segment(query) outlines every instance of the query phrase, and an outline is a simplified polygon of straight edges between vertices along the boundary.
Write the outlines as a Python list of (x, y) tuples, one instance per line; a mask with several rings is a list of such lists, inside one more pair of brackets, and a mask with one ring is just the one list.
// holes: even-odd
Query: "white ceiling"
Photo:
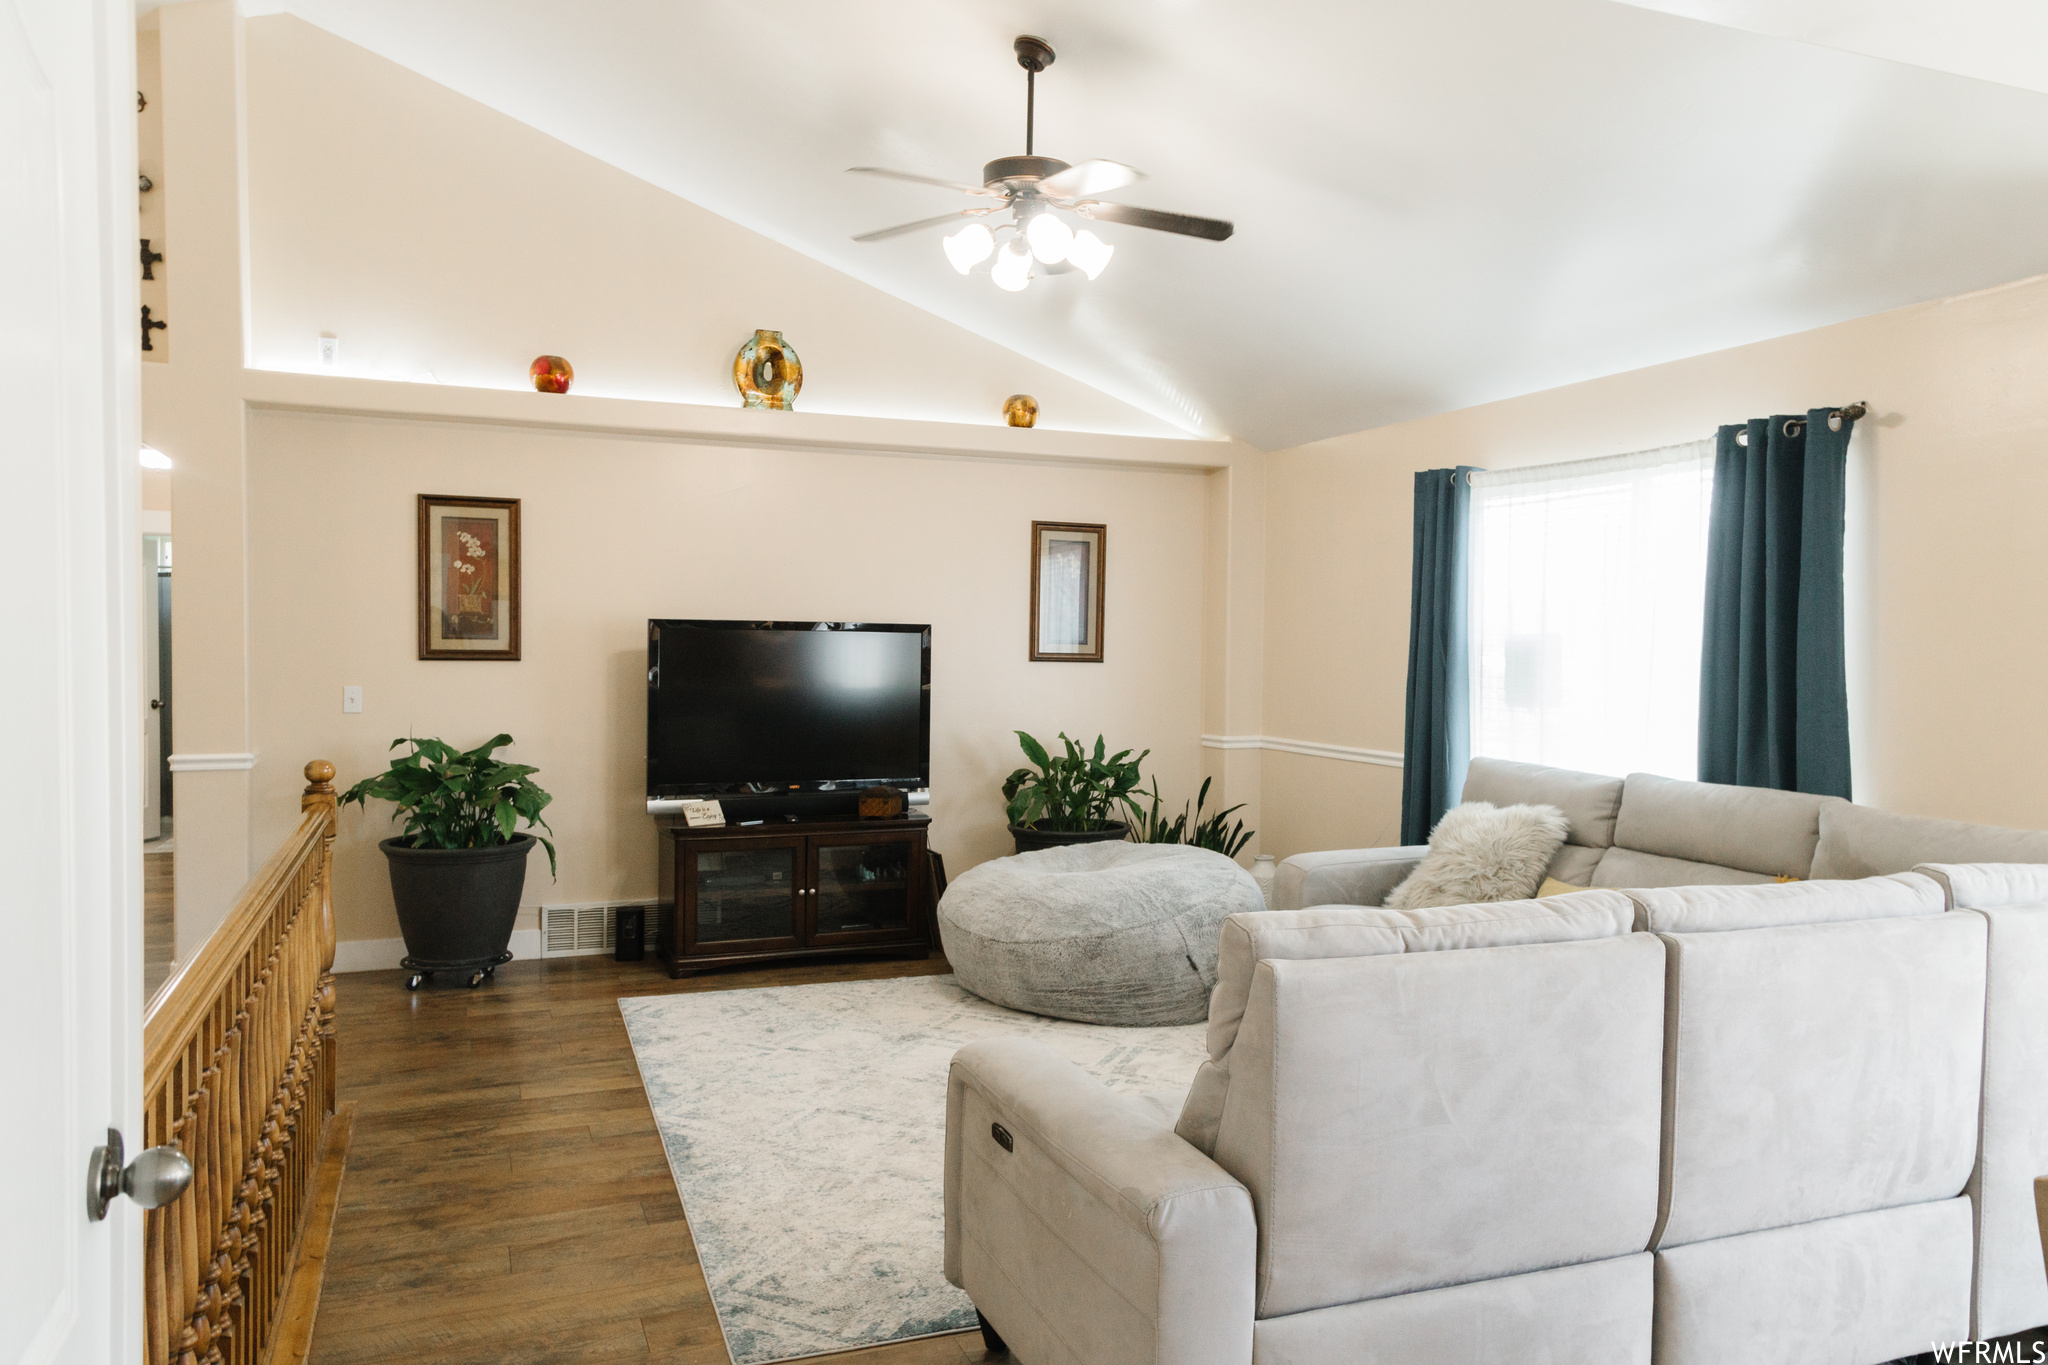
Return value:
[(2048, 93), (2048, 5), (2039, 0), (1624, 0), (1643, 7), (1769, 35), (1806, 42)]
[[(1293, 0), (1254, 6), (1210, 0), (902, 0), (885, 6), (788, 0), (772, 7), (671, 0), (267, 0), (654, 183), (1202, 435), (1233, 435), (1269, 449), (1643, 366), (2048, 271), (2048, 95), (1602, 0)], [(1060, 54), (1039, 84), (1039, 152), (1127, 161), (1152, 177), (1113, 198), (1236, 221), (1238, 235), (1221, 245), (1107, 224), (1117, 255), (1102, 279), (1044, 278), (1017, 296), (947, 267), (935, 232), (860, 246), (851, 235), (961, 205), (945, 191), (842, 174), (863, 163), (975, 181), (984, 160), (1021, 151), (1023, 80), (1009, 47), (1017, 32), (1043, 34)], [(1746, 0), (1667, 0), (1690, 7)]]

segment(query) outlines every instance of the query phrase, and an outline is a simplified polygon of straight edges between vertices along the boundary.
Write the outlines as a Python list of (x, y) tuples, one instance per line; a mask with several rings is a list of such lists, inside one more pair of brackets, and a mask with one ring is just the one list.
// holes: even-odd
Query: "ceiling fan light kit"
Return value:
[[(983, 166), (984, 183), (978, 186), (878, 167), (852, 167), (849, 171), (956, 190), (990, 202), (943, 215), (859, 235), (853, 240), (870, 243), (966, 219), (970, 220), (941, 242), (947, 260), (964, 276), (993, 255), (990, 277), (997, 286), (1012, 292), (1024, 290), (1037, 273), (1034, 263), (1055, 274), (1078, 270), (1094, 281), (1108, 264), (1115, 248), (1085, 227), (1077, 231), (1062, 214), (1221, 241), (1233, 235), (1230, 222), (1101, 201), (1092, 197), (1120, 189), (1143, 178), (1141, 172), (1116, 162), (1093, 160), (1072, 164), (1035, 154), (1035, 77), (1055, 61), (1055, 51), (1042, 39), (1024, 34), (1013, 41), (1017, 60), (1027, 73), (1026, 149), (1024, 155), (999, 158)], [(981, 219), (1008, 211), (1011, 220), (991, 227)]]

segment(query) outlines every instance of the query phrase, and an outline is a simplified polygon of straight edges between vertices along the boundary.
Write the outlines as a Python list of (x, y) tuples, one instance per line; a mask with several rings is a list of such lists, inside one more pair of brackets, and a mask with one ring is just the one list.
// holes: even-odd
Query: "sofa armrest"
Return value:
[(1257, 1234), (1250, 1194), (1241, 1183), (1173, 1132), (1172, 1119), (1140, 1098), (1114, 1093), (1038, 1041), (1009, 1038), (974, 1043), (955, 1054), (949, 1075), (945, 1174), (945, 1271), (1024, 1361), (1051, 1365), (1250, 1365), (1254, 1316)]
[(1272, 907), (1276, 910), (1293, 910), (1325, 905), (1381, 906), (1389, 892), (1410, 874), (1428, 851), (1427, 845), (1301, 853), (1278, 863)]

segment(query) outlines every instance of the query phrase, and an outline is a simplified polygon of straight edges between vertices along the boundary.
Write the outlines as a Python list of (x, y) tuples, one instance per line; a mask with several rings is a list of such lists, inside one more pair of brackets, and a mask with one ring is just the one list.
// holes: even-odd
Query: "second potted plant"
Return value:
[(1043, 745), (1025, 732), (1017, 731), (1021, 749), (1036, 768), (1018, 767), (1002, 784), (1017, 853), (1066, 844), (1120, 840), (1127, 836), (1128, 826), (1109, 817), (1125, 807), (1139, 780), (1139, 768), (1149, 749), (1132, 759), (1128, 749), (1108, 756), (1104, 739), (1099, 735), (1091, 754), (1061, 732), (1062, 756), (1052, 757)]
[(412, 746), (383, 773), (355, 784), (339, 800), (364, 806), (371, 797), (395, 803), (394, 819), (404, 816), (404, 834), (380, 842), (388, 861), (394, 900), (407, 951), (408, 989), (416, 989), (437, 971), (467, 971), (473, 989), (511, 956), (507, 948), (517, 915), (528, 856), (537, 842), (548, 850), (551, 872), (555, 869), (555, 848), (547, 838), (516, 831), (519, 823), (552, 831), (539, 813), (553, 798), (530, 779), (537, 768), (495, 760), (492, 752), (514, 741), (503, 733), (475, 749), (461, 752), (437, 739), (397, 739), (391, 747)]

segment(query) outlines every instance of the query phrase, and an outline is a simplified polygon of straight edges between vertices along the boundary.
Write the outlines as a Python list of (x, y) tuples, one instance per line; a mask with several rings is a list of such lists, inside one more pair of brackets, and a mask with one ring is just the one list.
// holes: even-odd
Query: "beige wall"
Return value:
[[(1037, 396), (1046, 429), (1174, 436), (1179, 429), (731, 222), (288, 14), (247, 22), (253, 367), (315, 371), (320, 333), (339, 336), (343, 374), (483, 387), (530, 387), (526, 368), (538, 353), (569, 358), (577, 392), (737, 407), (731, 375), (734, 353), (756, 328), (782, 330), (805, 364), (801, 411), (1000, 424), (1003, 398), (1019, 391)], [(935, 231), (930, 242), (934, 269), (947, 272)], [(911, 197), (904, 218), (922, 217)]]
[[(929, 619), (937, 627), (936, 843), (962, 867), (1004, 848), (994, 784), (1016, 761), (1010, 729), (1107, 731), (1118, 742), (1150, 747), (1169, 794), (1199, 782), (1204, 562), (1212, 554), (1248, 561), (1245, 545), (1207, 540), (1207, 470), (1246, 454), (1182, 436), (1162, 421), (666, 193), (288, 15), (241, 21), (231, 0), (194, 0), (149, 15), (160, 54), (166, 306), (179, 344), (144, 375), (144, 438), (177, 464), (147, 495), (176, 511), (178, 749), (224, 760), (178, 776), (178, 954), (189, 958), (294, 819), (303, 760), (331, 756), (350, 780), (380, 765), (389, 738), (408, 731), (473, 742), (508, 728), (556, 796), (564, 875), (528, 896), (584, 901), (652, 891), (652, 828), (642, 804), (638, 649), (650, 614)], [(528, 661), (514, 665), (425, 664), (413, 659), (412, 497), (423, 490), (525, 498)], [(1027, 524), (1033, 516), (1110, 522), (1110, 664), (1081, 668), (1023, 662)], [(730, 359), (757, 325), (783, 329), (807, 367), (798, 416), (738, 412)], [(374, 841), (388, 825), (350, 812), (339, 871), (344, 941), (396, 934)], [(541, 351), (568, 355), (579, 375), (569, 399), (534, 396), (525, 367)], [(1001, 399), (1021, 390), (1040, 399), (1039, 431), (1002, 427)], [(340, 374), (278, 375), (316, 369), (319, 332), (342, 337)], [(362, 413), (365, 401), (406, 420), (283, 414), (283, 406)], [(476, 389), (524, 389), (483, 395), (516, 415), (478, 427)], [(364, 715), (341, 716), (342, 685), (366, 687)]]
[[(1164, 792), (1192, 795), (1201, 771), (1202, 597), (1209, 474), (972, 460), (721, 448), (624, 437), (258, 411), (250, 415), (252, 695), (256, 751), (256, 847), (273, 848), (295, 822), (304, 759), (333, 758), (346, 785), (381, 768), (389, 740), (412, 732), (470, 745), (504, 729), (556, 799), (548, 814), (561, 852), (561, 881), (549, 883), (543, 858), (530, 864), (526, 904), (652, 895), (655, 884), (655, 826), (644, 810), (645, 619), (653, 616), (890, 620), (933, 623), (933, 841), (954, 871), (1009, 850), (997, 784), (1021, 759), (1010, 731), (1106, 733), (1113, 746), (1149, 747)], [(522, 498), (525, 659), (517, 663), (421, 661), (415, 657), (415, 495), (423, 491)], [(1031, 519), (1097, 520), (1110, 525), (1104, 665), (1032, 664), (1025, 657)], [(344, 812), (337, 854), (338, 937), (355, 941), (397, 936), (378, 839), (393, 833), (387, 805)], [(341, 713), (343, 686), (365, 687), (364, 712)]]
[[(1725, 421), (1863, 399), (1873, 408), (1852, 444), (1849, 583), (1851, 694), (1856, 799), (1898, 811), (2048, 828), (2048, 729), (2038, 699), (2048, 655), (2048, 550), (2041, 533), (2048, 505), (2048, 277), (1735, 349), (1270, 454), (1265, 701), (1268, 734), (1368, 749), (1399, 750), (1403, 731), (1413, 471), (1462, 463), (1495, 468), (1619, 453), (1703, 436)], [(1264, 791), (1267, 852), (1391, 843), (1398, 831), (1399, 770), (1267, 752)]]

